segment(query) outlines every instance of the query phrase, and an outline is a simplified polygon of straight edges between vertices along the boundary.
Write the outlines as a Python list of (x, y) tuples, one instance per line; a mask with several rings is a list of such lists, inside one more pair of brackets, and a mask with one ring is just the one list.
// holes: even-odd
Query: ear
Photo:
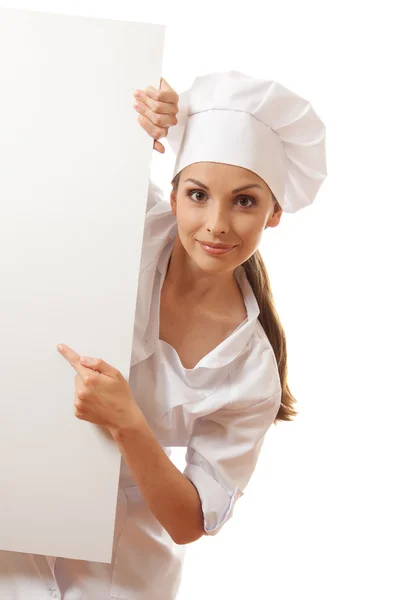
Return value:
[(172, 190), (170, 195), (170, 199), (171, 211), (174, 216), (176, 216), (176, 203), (177, 205), (176, 199), (177, 193), (176, 195), (176, 190)]
[(269, 216), (265, 229), (268, 227), (275, 227), (279, 225), (282, 214), (282, 209), (276, 201), (274, 204), (274, 212)]

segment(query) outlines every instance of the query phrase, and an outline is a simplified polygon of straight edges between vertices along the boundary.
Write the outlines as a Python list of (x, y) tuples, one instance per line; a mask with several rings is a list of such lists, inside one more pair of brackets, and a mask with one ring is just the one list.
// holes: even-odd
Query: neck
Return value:
[(226, 273), (211, 274), (202, 271), (189, 256), (179, 240), (177, 235), (173, 248), (164, 282), (164, 285), (179, 299), (189, 299), (194, 302), (201, 302), (203, 306), (214, 307), (220, 307), (227, 304), (227, 299), (230, 303), (233, 294), (237, 294), (238, 290), (238, 286), (233, 270)]

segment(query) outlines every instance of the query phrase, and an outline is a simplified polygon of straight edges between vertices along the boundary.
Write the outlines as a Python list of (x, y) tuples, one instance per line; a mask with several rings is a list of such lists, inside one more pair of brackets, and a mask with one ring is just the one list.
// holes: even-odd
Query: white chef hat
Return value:
[(215, 73), (197, 77), (190, 89), (180, 94), (178, 124), (170, 128), (167, 141), (176, 155), (173, 177), (188, 165), (202, 161), (224, 163), (238, 166), (251, 170), (263, 179), (273, 192), (283, 211), (293, 213), (312, 203), (326, 175), (325, 126), (307, 101), (275, 81), (262, 80), (234, 71)]

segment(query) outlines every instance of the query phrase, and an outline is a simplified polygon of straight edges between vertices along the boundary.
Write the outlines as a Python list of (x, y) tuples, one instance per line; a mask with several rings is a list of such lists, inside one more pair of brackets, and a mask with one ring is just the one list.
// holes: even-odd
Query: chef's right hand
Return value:
[(165, 147), (157, 140), (168, 135), (168, 130), (169, 126), (177, 124), (177, 119), (179, 96), (168, 84), (162, 77), (161, 82), (160, 89), (158, 90), (151, 86), (147, 86), (145, 90), (135, 90), (135, 94), (134, 108), (139, 112), (138, 121), (143, 128), (154, 140), (153, 148), (161, 153), (165, 153)]

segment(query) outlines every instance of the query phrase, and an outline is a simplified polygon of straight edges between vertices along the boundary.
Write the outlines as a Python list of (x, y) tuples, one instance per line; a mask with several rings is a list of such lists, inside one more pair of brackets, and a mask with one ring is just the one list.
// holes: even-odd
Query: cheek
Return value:
[(257, 246), (261, 241), (264, 229), (260, 225), (259, 220), (246, 224), (246, 227), (238, 228), (237, 233), (242, 241), (243, 245), (247, 248)]
[(177, 214), (177, 224), (179, 229), (183, 235), (189, 235), (193, 232), (197, 231), (201, 225), (201, 221), (192, 211), (188, 211), (182, 210)]
[(192, 218), (182, 214), (177, 218), (177, 229), (181, 244), (188, 254), (190, 254), (193, 252), (193, 248), (195, 244), (195, 240), (198, 236), (197, 233), (199, 229), (198, 223)]

